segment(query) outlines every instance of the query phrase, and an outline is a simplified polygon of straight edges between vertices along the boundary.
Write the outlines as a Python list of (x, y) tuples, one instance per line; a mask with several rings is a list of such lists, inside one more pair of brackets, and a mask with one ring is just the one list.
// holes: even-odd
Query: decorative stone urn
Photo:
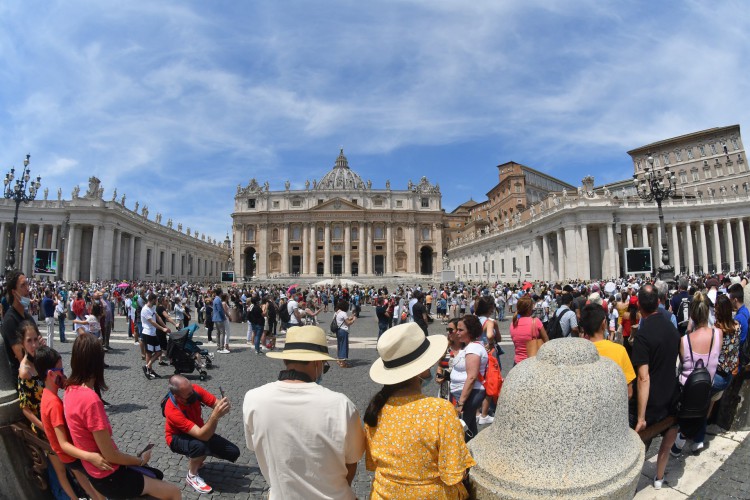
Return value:
[(505, 380), (498, 403), (494, 423), (470, 442), (469, 447), (478, 465), (471, 469), (470, 478), (473, 499), (537, 499), (560, 498), (620, 500), (633, 498), (644, 459), (644, 446), (636, 433), (628, 427), (627, 385), (621, 369), (611, 360), (600, 356), (592, 342), (579, 338), (565, 338), (543, 344), (536, 357), (525, 360), (512, 369)]

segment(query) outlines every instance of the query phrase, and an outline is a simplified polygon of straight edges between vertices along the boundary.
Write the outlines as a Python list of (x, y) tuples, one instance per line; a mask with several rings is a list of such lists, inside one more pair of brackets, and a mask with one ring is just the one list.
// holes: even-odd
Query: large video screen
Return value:
[(230, 282), (230, 283), (234, 281), (234, 272), (232, 271), (222, 271), (221, 274), (221, 281), (224, 282)]
[(34, 249), (34, 267), (33, 274), (40, 275), (57, 275), (58, 269), (58, 250), (54, 249)]
[(651, 249), (647, 247), (641, 247), (637, 248), (625, 248), (626, 274), (651, 274), (653, 271)]

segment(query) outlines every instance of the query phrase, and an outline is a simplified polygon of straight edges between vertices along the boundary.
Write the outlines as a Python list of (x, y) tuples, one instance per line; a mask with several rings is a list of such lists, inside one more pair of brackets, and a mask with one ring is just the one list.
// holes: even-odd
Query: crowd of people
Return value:
[[(230, 354), (230, 322), (247, 322), (246, 342), (259, 354), (284, 361), (277, 381), (248, 391), (241, 406), (247, 448), (254, 453), (273, 498), (355, 498), (351, 485), (362, 455), (368, 470), (374, 471), (371, 498), (468, 498), (465, 481), (474, 462), (466, 445), (493, 416), (498, 401), (486, 381), (503, 354), (500, 323), (508, 316), (515, 365), (534, 355), (540, 344), (565, 337), (584, 337), (621, 368), (630, 404), (630, 424), (638, 432), (671, 419), (662, 434), (653, 487), (661, 488), (669, 456), (682, 454), (689, 440), (692, 453), (704, 449), (707, 420), (731, 383), (741, 383), (750, 350), (746, 339), (750, 314), (744, 304), (749, 285), (744, 276), (680, 277), (672, 294), (665, 282), (633, 278), (599, 282), (489, 284), (457, 283), (428, 286), (366, 287), (232, 286), (144, 283), (79, 283), (31, 282), (21, 273), (13, 270), (5, 277), (2, 305), (2, 333), (10, 368), (17, 379), (20, 405), (33, 431), (48, 441), (53, 452), (48, 457), (66, 495), (75, 499), (81, 491), (91, 498), (128, 498), (147, 494), (157, 498), (181, 498), (180, 488), (164, 480), (163, 472), (149, 466), (150, 448), (132, 456), (118, 451), (106, 410), (105, 358), (116, 313), (128, 318), (128, 334), (140, 351), (147, 380), (159, 378), (154, 365), (171, 363), (165, 354), (170, 336), (197, 323), (203, 326), (218, 355)], [(198, 473), (208, 455), (234, 463), (241, 456), (239, 447), (217, 434), (218, 422), (230, 412), (231, 402), (178, 374), (169, 378), (167, 396), (161, 401), (169, 450), (189, 458), (185, 482), (201, 494), (213, 491)], [(349, 368), (349, 337), (364, 305), (372, 305), (378, 332), (377, 359), (370, 369), (371, 380), (383, 386), (372, 398), (363, 416), (347, 397), (322, 385), (332, 361)], [(68, 323), (75, 333), (68, 376), (54, 342), (65, 342)], [(318, 317), (330, 308), (334, 314), (327, 334), (336, 337), (336, 353), (332, 357)], [(285, 335), (283, 351), (275, 348), (276, 335)], [(202, 407), (212, 410), (204, 421)], [(39, 333), (44, 320), (46, 337)]]

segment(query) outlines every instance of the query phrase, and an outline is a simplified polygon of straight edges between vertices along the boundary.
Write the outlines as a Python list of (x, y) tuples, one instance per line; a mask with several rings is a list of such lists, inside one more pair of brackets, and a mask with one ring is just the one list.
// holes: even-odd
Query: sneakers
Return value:
[(481, 425), (486, 425), (490, 424), (494, 421), (494, 417), (490, 415), (485, 416), (487, 417), (479, 417), (477, 423)]
[(686, 439), (679, 432), (675, 440), (675, 441), (670, 450), (670, 454), (674, 457), (679, 457), (686, 442)]
[(157, 378), (157, 377), (156, 373), (151, 370), (146, 366), (142, 366), (142, 369), (146, 378), (150, 380)]
[(261, 345), (261, 351), (265, 352), (269, 351), (269, 348), (264, 345)]
[(664, 478), (660, 479), (658, 479), (655, 477), (653, 482), (653, 486), (655, 490), (660, 490), (662, 487), (664, 482)]
[(704, 447), (704, 442), (696, 442), (691, 445), (691, 450), (695, 453), (699, 453)]
[(216, 352), (218, 353), (225, 354), (231, 352), (227, 349), (218, 349)]
[(186, 478), (187, 484), (193, 487), (197, 492), (202, 493), (212, 493), (212, 488), (208, 485), (205, 482), (199, 475), (191, 475), (189, 472)]

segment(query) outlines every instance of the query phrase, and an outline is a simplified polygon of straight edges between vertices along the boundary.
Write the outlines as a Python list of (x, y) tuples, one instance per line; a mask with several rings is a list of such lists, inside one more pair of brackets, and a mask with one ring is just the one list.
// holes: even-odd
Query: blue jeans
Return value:
[[(476, 418), (477, 412), (480, 409), (485, 397), (485, 392), (484, 388), (478, 389), (474, 388), (464, 403), (462, 411), (462, 418), (468, 427), (465, 436), (465, 441), (468, 441), (477, 435), (478, 431)], [(462, 392), (460, 391), (451, 395), (458, 401)]]
[(337, 355), (338, 359), (348, 359), (349, 343), (349, 331), (345, 329), (340, 328), (337, 333)]
[(379, 321), (378, 324), (378, 340), (382, 334), (388, 329), (388, 322), (387, 320), (385, 321)]
[(505, 317), (505, 306), (503, 303), (503, 306), (497, 310), (498, 321), (503, 321)]
[(251, 323), (254, 339), (254, 344), (256, 352), (260, 352), (261, 350), (260, 346), (263, 329), (264, 324), (257, 324)]
[(65, 342), (65, 314), (60, 314), (58, 317), (59, 330), (60, 340), (61, 342)]

